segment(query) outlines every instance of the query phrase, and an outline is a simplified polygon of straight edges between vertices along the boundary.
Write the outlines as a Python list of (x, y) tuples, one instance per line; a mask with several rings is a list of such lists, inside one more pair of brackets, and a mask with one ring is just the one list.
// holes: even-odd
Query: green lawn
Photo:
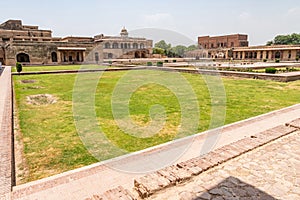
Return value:
[[(104, 68), (103, 66), (93, 65), (61, 65), (59, 66), (23, 66), (22, 71), (23, 72), (28, 72), (45, 71), (51, 71), (68, 70), (77, 70), (81, 68), (81, 67), (90, 68), (88, 69), (96, 67), (97, 68)], [(12, 67), (12, 72), (16, 72), (16, 68), (14, 67)]]
[[(77, 133), (72, 110), (72, 95), (76, 75), (59, 75), (14, 76), (14, 83), (20, 127), (23, 136), (24, 148), (24, 153), (29, 171), (29, 175), (23, 178), (24, 183), (97, 162), (95, 158), (86, 150)], [(166, 118), (162, 128), (155, 134), (147, 137), (138, 137), (132, 134), (126, 134), (116, 123), (122, 119), (122, 115), (115, 118), (112, 113), (112, 100), (117, 84), (121, 82), (128, 85), (149, 80), (166, 79), (171, 78), (170, 72), (134, 71), (129, 79), (121, 79), (129, 72), (105, 72), (97, 85), (95, 100), (95, 108), (98, 124), (110, 143), (126, 152), (132, 152), (169, 141), (173, 139), (197, 133), (208, 129), (211, 119), (212, 107), (210, 95), (205, 80), (198, 75), (190, 74), (182, 74), (194, 91), (197, 98), (192, 98), (189, 92), (185, 94), (185, 90), (179, 90), (177, 94), (165, 87), (154, 82), (143, 85), (136, 90), (130, 97), (129, 104), (130, 117), (139, 127), (145, 127), (152, 123), (148, 113), (152, 106), (158, 104), (164, 107)], [(226, 113), (225, 124), (231, 123), (298, 103), (300, 99), (300, 81), (286, 83), (258, 80), (222, 78), (226, 92)], [(178, 135), (178, 131), (181, 126), (180, 120), (182, 116), (181, 106), (190, 113), (191, 122), (196, 114), (178, 100), (178, 94), (191, 104), (198, 103), (200, 110), (199, 124), (193, 132), (189, 128), (183, 129), (182, 133)], [(37, 94), (51, 94), (57, 98), (57, 103), (49, 105), (37, 105), (27, 104), (26, 96)], [(99, 159), (104, 160), (122, 154), (122, 151), (111, 151), (104, 147), (98, 150)], [(85, 74), (84, 79), (91, 81), (99, 78), (92, 74)], [(159, 120), (165, 117), (158, 112), (155, 119)], [(119, 92), (130, 92), (128, 88), (121, 88)], [(23, 83), (22, 80), (34, 80), (34, 83)], [(219, 99), (215, 98), (216, 107), (223, 106), (218, 104)], [(178, 86), (174, 80), (174, 86)]]

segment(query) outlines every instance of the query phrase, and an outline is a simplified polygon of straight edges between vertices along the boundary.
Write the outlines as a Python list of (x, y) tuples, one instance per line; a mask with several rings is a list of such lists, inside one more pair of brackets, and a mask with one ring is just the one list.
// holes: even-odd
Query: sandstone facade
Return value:
[(115, 37), (100, 35), (93, 37), (68, 37), (62, 38), (52, 37), (52, 30), (42, 30), (37, 26), (33, 26), (23, 25), (21, 20), (9, 20), (0, 25), (0, 62), (7, 65), (13, 65), (17, 62), (30, 65), (45, 65), (68, 64), (79, 64), (84, 62), (93, 63), (100, 63), (103, 59), (124, 58), (149, 57), (152, 52), (152, 40), (148, 40), (144, 38), (129, 38), (126, 28), (122, 29), (120, 37)]
[(282, 61), (294, 61), (299, 59), (300, 55), (300, 45), (284, 45), (262, 46), (249, 46), (248, 37), (247, 35), (237, 34), (233, 34), (235, 35), (217, 36), (216, 37), (204, 36), (198, 37), (198, 44), (201, 49), (207, 50), (207, 54), (203, 54), (208, 58), (221, 59), (246, 60), (252, 60), (256, 61), (269, 60), (274, 60), (278, 59)]

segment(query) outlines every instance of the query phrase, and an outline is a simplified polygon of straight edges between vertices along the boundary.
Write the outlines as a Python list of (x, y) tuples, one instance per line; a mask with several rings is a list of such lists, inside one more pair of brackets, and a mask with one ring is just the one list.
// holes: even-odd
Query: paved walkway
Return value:
[(230, 200), (247, 199), (277, 200), (275, 199), (293, 200), (300, 199), (300, 132), (298, 131), (291, 134), (250, 152), (242, 155), (221, 165), (211, 169), (198, 176), (196, 176), (188, 182), (184, 184), (175, 186), (162, 191), (148, 199), (155, 200), (189, 200), (226, 199)]
[[(153, 180), (154, 177), (150, 177), (145, 174), (151, 174), (160, 169), (168, 166), (175, 165), (169, 170), (176, 170), (176, 173), (181, 173), (179, 180), (183, 180), (186, 175), (175, 164), (188, 161), (187, 167), (191, 164), (200, 163), (202, 168), (204, 163), (193, 159), (201, 156), (201, 149), (208, 137), (216, 132), (213, 130), (190, 137), (156, 147), (109, 161), (96, 164), (48, 178), (22, 185), (14, 187), (12, 196), (14, 199), (83, 199), (94, 196), (92, 195), (105, 193), (109, 196), (117, 193), (118, 197), (126, 194), (129, 199), (133, 199), (138, 196), (133, 188), (138, 187), (140, 179), (145, 182), (149, 179)], [(262, 138), (263, 143), (257, 142), (253, 143), (250, 149), (263, 144), (283, 135), (288, 134), (296, 130), (282, 125), (300, 117), (300, 104), (264, 115), (223, 127), (221, 131), (221, 136), (214, 146), (215, 149), (237, 142), (237, 147), (233, 147), (234, 151), (225, 149), (229, 157), (225, 159), (221, 157), (222, 162), (245, 152), (249, 151), (247, 142), (238, 142), (241, 140), (251, 140), (257, 137)], [(218, 154), (214, 153), (209, 155), (207, 169), (213, 166), (211, 163), (219, 164), (218, 155), (224, 156), (220, 150)], [(198, 173), (200, 168), (194, 167), (192, 173)], [(271, 161), (270, 157), (264, 157), (265, 161)], [(292, 160), (297, 156), (299, 152), (293, 151), (295, 155)], [(188, 187), (182, 191), (191, 192)], [(238, 175), (232, 174), (233, 180)], [(179, 152), (181, 152), (180, 156), (174, 157)], [(273, 159), (274, 155), (266, 154)], [(170, 181), (158, 184), (169, 184)], [(241, 181), (249, 182), (241, 177)], [(161, 178), (156, 180), (165, 180), (166, 178)], [(191, 169), (188, 169), (189, 172), (191, 177)], [(113, 199), (117, 196), (115, 196), (107, 199)], [(153, 185), (150, 187), (154, 188), (157, 186)], [(109, 190), (116, 187), (118, 189)], [(283, 159), (282, 156), (277, 159)], [(246, 161), (251, 162), (248, 158)], [(273, 173), (270, 169), (269, 173)], [(131, 194), (133, 198), (129, 197)]]
[(10, 193), (13, 182), (12, 173), (13, 173), (12, 168), (13, 163), (12, 162), (12, 114), (11, 83), (11, 68), (6, 66), (0, 77), (0, 199), (8, 199), (7, 195)]

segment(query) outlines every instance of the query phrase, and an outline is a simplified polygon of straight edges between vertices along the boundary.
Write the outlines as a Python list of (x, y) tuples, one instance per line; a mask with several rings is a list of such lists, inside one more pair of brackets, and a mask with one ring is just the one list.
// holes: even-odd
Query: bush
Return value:
[(276, 59), (275, 62), (278, 63), (280, 62), (280, 59)]
[(147, 62), (147, 66), (152, 66), (152, 62)]
[(18, 73), (22, 72), (22, 64), (18, 62), (16, 64), (16, 69)]
[(263, 59), (263, 62), (267, 62), (267, 59)]
[(174, 58), (173, 63), (177, 62), (177, 59), (176, 61)]
[(157, 66), (160, 67), (164, 66), (163, 65), (163, 63), (164, 62), (161, 61), (157, 62)]
[(276, 73), (277, 69), (273, 68), (266, 68), (265, 71), (265, 73), (269, 73), (274, 74)]

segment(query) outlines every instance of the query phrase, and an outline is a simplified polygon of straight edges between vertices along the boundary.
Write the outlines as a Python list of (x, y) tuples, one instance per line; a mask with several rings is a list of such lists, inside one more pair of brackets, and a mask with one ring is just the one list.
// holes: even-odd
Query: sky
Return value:
[(248, 34), (250, 45), (264, 45), (267, 41), (272, 40), (277, 34), (283, 34), (300, 33), (300, 0), (202, 0), (109, 0), (105, 1), (101, 0), (47, 0), (43, 1), (37, 0), (2, 0), (0, 3), (0, 23), (4, 22), (9, 19), (21, 19), (25, 25), (37, 25), (42, 29), (49, 29), (53, 31), (53, 36), (61, 37), (70, 36), (94, 36), (100, 34), (117, 36), (124, 25), (132, 36), (144, 36), (155, 41), (163, 39), (172, 44), (187, 43), (196, 43), (198, 36), (209, 35), (213, 36), (217, 35), (232, 34), (238, 33), (243, 34)]

